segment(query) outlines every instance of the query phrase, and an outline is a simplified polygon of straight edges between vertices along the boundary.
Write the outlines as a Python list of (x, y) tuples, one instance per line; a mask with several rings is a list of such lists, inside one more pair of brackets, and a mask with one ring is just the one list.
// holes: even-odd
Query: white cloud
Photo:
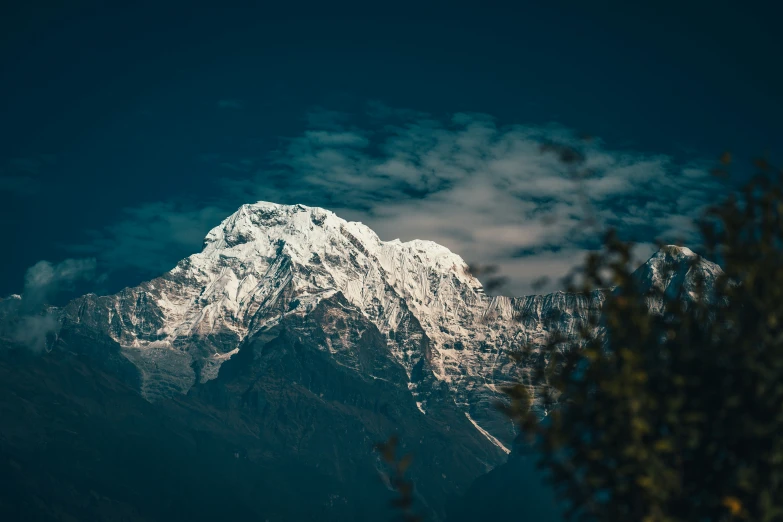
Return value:
[(47, 348), (59, 328), (59, 323), (56, 315), (49, 312), (44, 306), (53, 297), (62, 291), (71, 289), (76, 282), (95, 279), (96, 274), (96, 259), (66, 259), (58, 263), (41, 260), (26, 270), (18, 321), (10, 332), (13, 339), (35, 352), (40, 352)]
[(36, 353), (41, 353), (46, 349), (52, 339), (56, 334), (59, 328), (59, 322), (55, 314), (46, 313), (42, 315), (36, 315), (22, 316), (12, 336), (15, 341), (23, 345)]
[[(325, 206), (348, 219), (361, 220), (376, 230), (383, 239), (429, 239), (444, 244), (470, 262), (498, 264), (511, 280), (506, 292), (514, 294), (530, 293), (532, 283), (543, 275), (559, 277), (582, 261), (585, 250), (595, 247), (595, 229), (584, 230), (587, 213), (596, 218), (598, 226), (616, 226), (626, 238), (649, 245), (657, 239), (698, 241), (691, 220), (715, 197), (717, 185), (698, 163), (679, 163), (669, 156), (611, 150), (599, 140), (582, 141), (566, 128), (555, 126), (498, 125), (489, 115), (459, 113), (441, 120), (415, 111), (396, 110), (374, 103), (364, 117), (365, 129), (348, 115), (321, 110), (307, 118), (310, 128), (300, 135), (282, 141), (282, 147), (271, 162), (245, 159), (242, 168), (225, 169), (218, 194), (211, 194), (210, 205), (151, 203), (127, 210), (126, 219), (105, 229), (91, 245), (95, 253), (115, 265), (124, 263), (161, 271), (169, 268), (181, 257), (197, 250), (206, 231), (243, 203), (259, 200)], [(587, 175), (576, 181), (573, 170), (551, 153), (541, 152), (542, 143), (559, 143), (580, 148)]]
[[(680, 164), (667, 156), (608, 150), (599, 140), (584, 143), (562, 127), (498, 126), (488, 115), (458, 114), (443, 122), (413, 112), (407, 120), (394, 112), (395, 122), (381, 128), (346, 131), (332, 125), (329, 130), (313, 131), (293, 140), (277, 160), (302, 184), (287, 191), (286, 198), (313, 205), (328, 200), (332, 209), (347, 217), (368, 223), (385, 239), (430, 239), (442, 243), (471, 261), (499, 264), (512, 280), (508, 290), (513, 293), (530, 292), (530, 283), (543, 275), (562, 274), (582, 260), (584, 249), (591, 243), (584, 228), (587, 207), (601, 226), (611, 225), (619, 228), (626, 238), (649, 244), (658, 239), (698, 241), (691, 221), (712, 198), (718, 186), (695, 164)], [(573, 172), (553, 154), (542, 153), (541, 143), (556, 142), (578, 147), (584, 155), (584, 170), (590, 174), (576, 182)]]
[(31, 310), (45, 303), (50, 298), (60, 291), (69, 289), (73, 284), (80, 280), (86, 280), (95, 278), (97, 262), (93, 257), (86, 259), (66, 259), (56, 264), (43, 260), (38, 262), (26, 270), (22, 299), (23, 309)]

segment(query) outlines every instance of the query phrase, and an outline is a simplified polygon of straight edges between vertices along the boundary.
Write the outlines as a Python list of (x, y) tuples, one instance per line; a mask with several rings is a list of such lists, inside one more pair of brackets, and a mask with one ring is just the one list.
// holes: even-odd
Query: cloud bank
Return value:
[(14, 341), (23, 345), (35, 353), (40, 353), (46, 350), (51, 344), (56, 337), (59, 327), (59, 320), (55, 314), (45, 313), (41, 315), (36, 315), (22, 316), (17, 324), (12, 336)]
[(60, 292), (71, 289), (78, 281), (95, 279), (97, 263), (95, 259), (67, 259), (57, 264), (41, 260), (26, 271), (23, 291), (19, 311), (19, 317), (11, 332), (12, 339), (37, 353), (44, 351), (51, 343), (56, 336), (59, 326), (57, 315), (49, 312), (45, 305)]
[(80, 280), (92, 279), (95, 277), (97, 262), (93, 257), (86, 259), (68, 259), (56, 264), (43, 260), (38, 262), (26, 271), (22, 299), (23, 310), (32, 311), (44, 304), (59, 292), (71, 288), (73, 284)]
[[(510, 282), (504, 293), (519, 295), (532, 292), (532, 283), (544, 275), (554, 279), (548, 290), (559, 287), (556, 280), (582, 261), (585, 252), (596, 247), (596, 236), (583, 228), (588, 210), (598, 227), (615, 226), (624, 238), (638, 242), (640, 258), (652, 253), (655, 239), (699, 246), (692, 219), (721, 192), (719, 184), (708, 175), (705, 162), (677, 162), (670, 156), (612, 149), (597, 138), (585, 143), (568, 129), (558, 126), (499, 125), (490, 115), (458, 113), (445, 118), (372, 104), (362, 116), (320, 111), (307, 118), (309, 128), (300, 135), (284, 139), (274, 156), (235, 159), (222, 157), (215, 160), (216, 188), (206, 205), (195, 199), (182, 204), (150, 203), (126, 210), (126, 218), (95, 233), (94, 240), (81, 250), (98, 256), (110, 266), (134, 265), (154, 275), (172, 267), (180, 257), (199, 250), (205, 233), (243, 203), (261, 200), (327, 207), (345, 218), (365, 222), (384, 239), (430, 239), (449, 247), (468, 261), (497, 265)], [(572, 170), (555, 156), (541, 151), (542, 143), (559, 143), (579, 148), (587, 175), (576, 181)]]

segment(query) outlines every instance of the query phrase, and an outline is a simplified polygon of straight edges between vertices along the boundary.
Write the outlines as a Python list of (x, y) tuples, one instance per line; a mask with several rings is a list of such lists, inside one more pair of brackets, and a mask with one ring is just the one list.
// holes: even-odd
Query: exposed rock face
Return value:
[[(559, 504), (552, 487), (545, 483), (542, 472), (536, 468), (537, 455), (520, 439), (516, 440), (507, 462), (475, 480), (466, 495), (449, 504), (447, 522), (465, 522), (483, 518), (494, 520), (519, 518), (553, 522), (563, 520), (564, 506)], [(715, 304), (714, 288), (717, 279), (723, 272), (719, 266), (702, 258), (687, 248), (670, 245), (662, 248), (632, 274), (642, 292), (656, 290), (645, 299), (651, 313), (662, 313), (666, 299), (680, 299), (686, 303), (693, 302), (701, 290), (708, 303)], [(597, 291), (590, 300), (563, 293), (528, 298), (533, 303), (547, 303), (533, 309), (547, 312), (564, 311), (565, 320), (558, 318), (550, 329), (555, 329), (568, 335), (573, 333), (574, 318), (584, 318), (586, 310), (599, 311), (604, 299), (604, 292)], [(546, 302), (556, 296), (556, 302)], [(536, 317), (541, 317), (540, 311)]]
[[(722, 269), (716, 264), (706, 260), (685, 247), (669, 245), (662, 248), (651, 257), (647, 262), (634, 272), (634, 276), (645, 289), (654, 289), (664, 295), (666, 299), (681, 299), (687, 302), (696, 299), (700, 288), (703, 288), (703, 297), (709, 302), (715, 301), (715, 297), (712, 290), (715, 286), (716, 279), (723, 273)], [(648, 298), (647, 303), (652, 313), (659, 313), (663, 306), (663, 299)]]
[[(447, 497), (464, 492), (471, 480), (504, 461), (515, 435), (514, 425), (494, 408), (502, 386), (525, 372), (508, 354), (523, 343), (542, 344), (551, 330), (574, 336), (580, 321), (600, 310), (605, 294), (599, 290), (589, 297), (562, 292), (516, 298), (487, 296), (461, 257), (430, 241), (382, 241), (364, 224), (346, 221), (323, 209), (262, 203), (245, 205), (208, 233), (202, 251), (187, 258), (163, 276), (109, 296), (84, 295), (57, 312), (61, 326), (50, 345), (87, 356), (99, 367), (165, 410), (176, 404), (188, 428), (214, 433), (216, 421), (231, 428), (222, 435), (236, 438), (243, 454), (254, 463), (296, 462), (336, 483), (331, 494), (335, 518), (365, 512), (360, 485), (383, 469), (370, 447), (397, 431), (418, 457), (412, 470), (421, 502), (436, 519), (443, 514)], [(642, 284), (664, 290), (684, 282), (688, 296), (699, 276), (712, 282), (721, 270), (711, 262), (685, 263), (696, 255), (681, 247), (666, 247), (635, 273)], [(18, 298), (0, 301), (0, 323), (11, 324)], [(0, 340), (12, 344), (12, 338), (0, 332)], [(653, 312), (661, 304), (650, 301)]]
[[(465, 262), (446, 248), (428, 241), (383, 241), (362, 223), (348, 222), (325, 209), (260, 202), (244, 206), (208, 233), (203, 251), (185, 259), (166, 275), (111, 296), (87, 295), (69, 304), (64, 311), (64, 323), (81, 323), (106, 334), (121, 346), (123, 355), (139, 369), (142, 395), (151, 401), (181, 393), (217, 377), (220, 366), (236, 354), (244, 340), (269, 339), (276, 326), (290, 317), (307, 317), (324, 301), (346, 302), (373, 327), (386, 339), (381, 348), (404, 369), (408, 388), (423, 414), (430, 409), (430, 381), (448, 388), (453, 401), (487, 438), (504, 450), (514, 438), (513, 428), (491, 405), (500, 398), (499, 387), (518, 377), (519, 370), (508, 356), (509, 350), (524, 344), (544, 341), (553, 314), (559, 314), (554, 328), (569, 336), (588, 313), (600, 308), (604, 296), (597, 291), (592, 298), (560, 292), (547, 295), (512, 298), (486, 296), (479, 281), (471, 275)], [(688, 268), (683, 261), (696, 255), (686, 248), (666, 247), (637, 272), (645, 285), (672, 288), (682, 278), (690, 282), (696, 268)], [(362, 372), (352, 359), (362, 332), (339, 326), (347, 320), (331, 316), (326, 320), (335, 322), (335, 335), (312, 340), (311, 350), (328, 353), (337, 362)], [(701, 270), (713, 278), (721, 269), (702, 260)], [(672, 262), (681, 264), (681, 271), (668, 276), (662, 266)]]
[[(376, 328), (384, 339), (380, 347), (404, 370), (405, 382), (422, 413), (427, 412), (432, 399), (429, 382), (443, 383), (465, 415), (494, 435), (487, 438), (500, 447), (514, 435), (510, 427), (489, 405), (498, 397), (497, 386), (513, 378), (515, 368), (503, 349), (526, 336), (525, 329), (512, 320), (517, 308), (529, 306), (523, 301), (486, 297), (478, 280), (470, 275), (465, 261), (445, 248), (429, 241), (383, 242), (365, 225), (345, 221), (323, 209), (260, 203), (242, 207), (207, 235), (203, 252), (190, 256), (164, 276), (111, 296), (87, 295), (69, 304), (64, 311), (64, 323), (81, 323), (105, 333), (122, 347), (122, 354), (139, 368), (142, 395), (152, 401), (189, 391), (194, 385), (216, 379), (221, 365), (236, 353), (243, 342), (253, 339), (269, 339), (276, 326), (290, 317), (307, 317), (323, 302), (344, 303)], [(337, 335), (312, 340), (311, 349), (329, 354), (338, 362), (359, 371), (355, 363), (356, 340), (363, 332), (336, 326)], [(346, 317), (326, 319), (347, 324)]]

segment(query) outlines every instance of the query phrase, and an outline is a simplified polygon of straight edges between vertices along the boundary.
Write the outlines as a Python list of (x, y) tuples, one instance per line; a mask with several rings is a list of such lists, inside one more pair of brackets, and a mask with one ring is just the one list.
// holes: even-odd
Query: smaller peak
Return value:
[(240, 207), (240, 209), (244, 208), (275, 209), (281, 208), (283, 207), (287, 207), (287, 205), (272, 202), (264, 201), (258, 201), (254, 203), (245, 204)]
[(657, 252), (663, 255), (692, 257), (697, 257), (698, 255), (688, 248), (683, 246), (673, 245), (665, 245)]
[(255, 203), (243, 205), (240, 210), (245, 209), (251, 212), (255, 211), (264, 214), (273, 214), (279, 217), (286, 216), (293, 216), (300, 213), (309, 212), (315, 216), (335, 216), (334, 212), (330, 210), (321, 207), (304, 205), (299, 203), (295, 204), (283, 204), (264, 201), (259, 201)]
[(7, 296), (6, 299), (20, 300), (22, 299), (21, 295), (17, 294), (11, 294)]
[(317, 211), (332, 212), (320, 207), (313, 207), (297, 203), (289, 205), (265, 201), (258, 201), (254, 203), (242, 205), (242, 208), (264, 210), (273, 210), (293, 212)]

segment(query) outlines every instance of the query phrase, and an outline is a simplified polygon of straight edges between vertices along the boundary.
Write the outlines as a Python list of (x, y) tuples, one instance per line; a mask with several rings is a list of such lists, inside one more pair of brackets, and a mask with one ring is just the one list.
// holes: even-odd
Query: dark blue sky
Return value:
[[(38, 261), (96, 256), (104, 290), (114, 290), (154, 274), (199, 247), (197, 239), (242, 197), (226, 189), (226, 180), (263, 185), (268, 181), (276, 198), (307, 199), (302, 203), (327, 205), (340, 195), (286, 192), (300, 165), (290, 146), (312, 129), (349, 129), (363, 136), (377, 136), (388, 124), (377, 117), (378, 108), (393, 108), (395, 119), (448, 121), (457, 113), (479, 113), (492, 117), (498, 129), (509, 125), (544, 126), (551, 123), (597, 135), (613, 154), (662, 155), (681, 165), (713, 157), (728, 147), (741, 157), (780, 151), (783, 135), (783, 87), (781, 18), (771, 2), (750, 8), (737, 2), (644, 2), (647, 6), (627, 7), (625, 2), (594, 4), (558, 2), (461, 7), (452, 2), (389, 3), (371, 8), (323, 7), (323, 2), (286, 8), (260, 3), (240, 8), (198, 8), (189, 3), (121, 9), (71, 3), (69, 8), (45, 8), (23, 2), (0, 10), (0, 115), (0, 218), (6, 238), (0, 273), (0, 295), (22, 290), (25, 269)], [(137, 246), (114, 248), (131, 227), (150, 229), (144, 248), (155, 262), (123, 263), (117, 260), (133, 254)], [(167, 227), (151, 230), (148, 223), (155, 208), (166, 211)], [(605, 203), (605, 209), (630, 204), (627, 198)], [(286, 172), (268, 166), (283, 155)], [(363, 207), (367, 218), (390, 210)], [(427, 197), (429, 188), (410, 197)], [(203, 207), (213, 210), (192, 219)], [(350, 209), (353, 199), (338, 205)]]

